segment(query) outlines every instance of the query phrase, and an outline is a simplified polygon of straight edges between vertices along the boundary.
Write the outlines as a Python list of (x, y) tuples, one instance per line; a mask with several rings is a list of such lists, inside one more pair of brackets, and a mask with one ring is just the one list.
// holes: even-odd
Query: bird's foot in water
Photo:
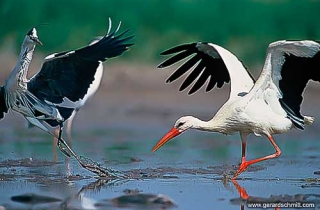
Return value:
[(59, 139), (57, 143), (58, 146), (60, 150), (63, 154), (69, 158), (72, 156), (69, 152), (70, 152), (70, 151), (69, 147), (65, 144), (65, 142)]
[(232, 178), (232, 180), (235, 180), (238, 176), (239, 175), (247, 169), (247, 168), (250, 164), (250, 162), (245, 161), (241, 163), (238, 169)]
[(83, 167), (92, 172), (96, 174), (100, 177), (111, 178), (109, 179), (120, 178), (128, 178), (130, 177), (126, 174), (125, 174), (122, 172), (109, 168), (105, 168), (101, 166), (100, 165), (100, 164), (94, 161), (89, 158), (82, 156), (80, 156), (78, 160), (78, 157), (77, 159), (82, 166)]
[(82, 156), (78, 156), (68, 145), (64, 140), (60, 139), (59, 139), (57, 144), (61, 152), (62, 152), (68, 157), (74, 157), (79, 163), (82, 167), (96, 174), (100, 177), (111, 178), (109, 179), (129, 178), (129, 176), (119, 171), (114, 170), (110, 168), (105, 168), (101, 166), (96, 162), (86, 157)]

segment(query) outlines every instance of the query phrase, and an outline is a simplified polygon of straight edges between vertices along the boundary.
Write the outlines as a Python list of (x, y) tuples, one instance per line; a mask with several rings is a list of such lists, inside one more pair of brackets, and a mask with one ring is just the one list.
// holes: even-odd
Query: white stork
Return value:
[[(188, 93), (191, 94), (197, 91), (208, 81), (206, 91), (210, 91), (216, 86), (220, 88), (231, 80), (231, 90), (229, 99), (220, 109), (212, 119), (208, 121), (203, 121), (192, 116), (185, 116), (178, 119), (171, 130), (152, 148), (153, 153), (171, 139), (189, 129), (193, 129), (230, 134), (231, 134), (239, 131), (242, 143), (242, 158), (240, 166), (232, 178), (233, 180), (240, 174), (250, 165), (262, 161), (281, 156), (281, 151), (273, 139), (271, 135), (285, 133), (294, 128), (304, 130), (305, 126), (313, 123), (315, 118), (301, 115), (300, 108), (303, 99), (302, 94), (309, 80), (320, 81), (320, 46), (318, 42), (308, 40), (298, 41), (292, 41), (282, 40), (270, 44), (268, 48), (265, 63), (261, 73), (256, 82), (236, 56), (227, 50), (215, 44), (201, 42), (181, 45), (165, 51), (161, 55), (176, 54), (160, 64), (157, 68), (164, 68), (176, 63), (194, 54), (196, 54), (182, 65), (167, 79), (166, 83), (171, 83), (191, 69), (191, 73), (186, 78), (179, 90), (182, 91), (194, 82), (193, 86)], [(263, 135), (267, 137), (275, 149), (275, 153), (270, 155), (252, 160), (246, 160), (246, 143), (248, 135), (252, 133), (258, 136)]]

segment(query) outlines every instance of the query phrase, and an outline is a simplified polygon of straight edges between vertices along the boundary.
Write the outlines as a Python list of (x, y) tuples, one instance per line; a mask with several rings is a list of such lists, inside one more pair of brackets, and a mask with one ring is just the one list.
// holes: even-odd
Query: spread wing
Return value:
[(28, 85), (28, 90), (40, 100), (45, 100), (55, 104), (63, 103), (65, 97), (66, 98), (73, 102), (80, 100), (85, 96), (90, 85), (94, 79), (95, 74), (100, 62), (106, 61), (107, 59), (118, 56), (127, 50), (129, 46), (134, 45), (126, 42), (133, 38), (133, 36), (124, 37), (129, 30), (127, 30), (120, 34), (116, 35), (121, 24), (119, 24), (118, 28), (110, 34), (109, 32), (100, 40), (93, 44), (74, 51), (71, 51), (54, 54), (47, 57), (40, 71), (29, 80)]
[(238, 96), (248, 92), (252, 87), (254, 83), (254, 79), (250, 73), (246, 69), (236, 56), (227, 50), (215, 44), (199, 42), (197, 43), (185, 44), (172, 48), (161, 53), (163, 55), (176, 54), (160, 64), (157, 68), (164, 68), (172, 65), (184, 59), (189, 58), (186, 62), (176, 69), (174, 73), (165, 81), (169, 84), (185, 74), (191, 69), (190, 73), (183, 82), (179, 90), (182, 91), (194, 83), (188, 94), (191, 94), (197, 91), (208, 81), (206, 91), (210, 91), (216, 86), (220, 88), (231, 80), (231, 89), (230, 98)]
[(274, 89), (277, 93), (281, 107), (286, 111), (287, 115), (298, 128), (304, 129), (304, 118), (300, 112), (301, 104), (303, 100), (302, 94), (309, 80), (312, 80), (320, 82), (320, 46), (318, 42), (308, 40), (298, 41), (290, 41), (282, 40), (270, 44), (268, 48), (267, 56), (263, 70), (253, 89), (253, 91), (260, 88), (263, 92), (267, 89)]

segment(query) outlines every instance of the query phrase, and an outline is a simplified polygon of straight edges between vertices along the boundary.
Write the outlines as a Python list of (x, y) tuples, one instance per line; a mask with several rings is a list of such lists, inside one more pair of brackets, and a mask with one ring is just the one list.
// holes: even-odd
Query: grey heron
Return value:
[[(281, 151), (271, 135), (276, 134), (287, 133), (292, 128), (304, 129), (305, 125), (309, 125), (313, 123), (314, 117), (304, 116), (300, 113), (300, 107), (303, 99), (302, 95), (309, 80), (320, 81), (320, 43), (308, 40), (296, 41), (281, 40), (270, 44), (268, 48), (265, 63), (259, 78), (255, 80), (235, 55), (222, 47), (215, 44), (201, 42), (181, 45), (170, 49), (163, 52), (162, 55), (166, 55), (175, 54), (171, 57), (162, 63), (157, 67), (162, 68), (170, 66), (186, 58), (190, 59), (183, 64), (167, 79), (167, 83), (171, 83), (192, 69), (190, 74), (185, 79), (180, 88), (180, 92), (189, 86), (192, 86), (188, 94), (196, 93), (208, 80), (206, 91), (211, 91), (216, 85), (219, 89), (226, 83), (231, 82), (231, 87), (230, 96), (228, 100), (218, 111), (210, 121), (203, 121), (192, 116), (185, 116), (178, 119), (171, 130), (153, 147), (152, 151), (154, 152), (170, 140), (189, 129), (195, 129), (226, 134), (231, 134), (236, 132), (240, 133), (242, 144), (242, 155), (241, 164), (232, 179), (234, 179), (252, 164), (280, 156)], [(266, 136), (275, 149), (275, 153), (267, 156), (247, 161), (246, 158), (246, 142), (249, 134), (254, 134), (258, 136)]]
[(109, 18), (109, 28), (105, 36), (93, 44), (74, 50), (57, 53), (47, 56), (40, 70), (28, 80), (27, 73), (36, 45), (41, 43), (38, 37), (36, 28), (33, 28), (28, 31), (22, 44), (18, 62), (7, 79), (4, 86), (0, 86), (0, 119), (4, 118), (4, 114), (11, 110), (19, 113), (23, 115), (27, 121), (53, 136), (56, 135), (49, 129), (53, 127), (59, 127), (58, 142), (58, 147), (65, 155), (69, 157), (73, 156), (83, 167), (102, 176), (109, 176), (108, 171), (101, 167), (97, 163), (76, 154), (62, 138), (62, 131), (64, 122), (72, 115), (77, 106), (85, 96), (90, 86), (93, 81), (99, 65), (108, 59), (119, 56), (126, 51), (133, 43), (128, 43), (134, 36), (127, 36), (129, 29), (119, 34), (116, 33), (120, 30), (121, 21), (115, 30), (111, 32), (111, 21)]

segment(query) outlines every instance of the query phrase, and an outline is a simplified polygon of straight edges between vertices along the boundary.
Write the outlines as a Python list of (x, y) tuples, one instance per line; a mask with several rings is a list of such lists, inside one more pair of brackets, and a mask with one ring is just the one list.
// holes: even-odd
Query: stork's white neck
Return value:
[(219, 122), (218, 122), (215, 120), (204, 121), (197, 118), (193, 117), (192, 121), (192, 125), (191, 128), (204, 131), (216, 132), (220, 132), (224, 133), (224, 129), (223, 126), (220, 126)]

